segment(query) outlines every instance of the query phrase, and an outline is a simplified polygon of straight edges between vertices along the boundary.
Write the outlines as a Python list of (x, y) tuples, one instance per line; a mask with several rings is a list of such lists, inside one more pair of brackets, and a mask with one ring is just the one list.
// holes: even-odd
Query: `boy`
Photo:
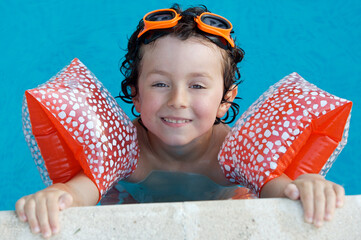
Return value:
[[(142, 180), (153, 170), (189, 172), (205, 175), (220, 185), (233, 185), (225, 177), (219, 165), (217, 156), (224, 140), (230, 129), (225, 123), (229, 116), (235, 117), (238, 111), (237, 105), (233, 101), (237, 94), (237, 81), (240, 77), (237, 65), (243, 58), (243, 51), (235, 45), (230, 35), (232, 26), (225, 18), (208, 13), (207, 8), (190, 8), (182, 12), (176, 4), (173, 9), (157, 10), (146, 15), (143, 22), (139, 24), (129, 41), (127, 53), (121, 69), (126, 79), (122, 82), (123, 100), (133, 103), (135, 110), (141, 114), (134, 122), (141, 154), (136, 169), (126, 181), (137, 182)], [(57, 183), (39, 192), (19, 199), (16, 205), (16, 211), (21, 220), (28, 221), (33, 233), (41, 232), (44, 237), (49, 237), (59, 231), (58, 215), (60, 210), (73, 206), (95, 205), (99, 197), (98, 189), (89, 178), (81, 172), (66, 183)], [(260, 197), (287, 197), (291, 199), (301, 199), (304, 208), (305, 220), (319, 227), (324, 220), (331, 220), (335, 208), (343, 205), (344, 191), (342, 187), (326, 180), (317, 174), (304, 174), (292, 182), (285, 174), (266, 183), (260, 193)], [(235, 114), (228, 115), (229, 109)]]

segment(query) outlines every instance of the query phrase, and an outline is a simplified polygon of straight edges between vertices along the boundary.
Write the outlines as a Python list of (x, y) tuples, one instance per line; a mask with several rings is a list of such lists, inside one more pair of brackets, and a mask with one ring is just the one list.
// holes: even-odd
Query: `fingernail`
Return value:
[(52, 227), (52, 233), (56, 234), (57, 232), (58, 234), (59, 229), (56, 227)]
[(44, 231), (46, 232), (42, 232), (44, 233), (42, 234), (44, 238), (49, 238), (51, 235), (52, 234), (48, 231)]
[(24, 222), (27, 220), (26, 216), (24, 215), (20, 215), (20, 220)]
[(40, 228), (37, 226), (32, 229), (33, 231), (33, 233), (39, 233), (40, 232)]
[(62, 201), (59, 205), (60, 210), (63, 210), (65, 207), (65, 205)]
[(342, 201), (338, 200), (336, 203), (337, 208), (338, 207), (342, 207), (343, 203)]
[(312, 221), (313, 221), (311, 217), (306, 217), (306, 222), (308, 223), (312, 223)]
[(315, 221), (315, 226), (317, 227), (321, 227), (323, 223), (322, 221), (318, 220)]

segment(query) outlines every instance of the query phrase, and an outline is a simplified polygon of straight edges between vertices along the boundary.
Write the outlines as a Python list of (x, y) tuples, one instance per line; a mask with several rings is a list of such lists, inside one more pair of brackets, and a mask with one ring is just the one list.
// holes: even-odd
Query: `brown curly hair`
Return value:
[[(121, 83), (121, 91), (118, 97), (120, 97), (125, 103), (132, 103), (132, 98), (138, 94), (138, 80), (140, 67), (142, 56), (141, 46), (144, 45), (144, 40), (143, 35), (139, 40), (137, 36), (144, 26), (143, 20), (141, 20), (138, 25), (135, 32), (131, 36), (128, 43), (127, 52), (121, 65), (120, 70), (125, 78)], [(240, 84), (240, 72), (237, 64), (242, 61), (244, 55), (244, 51), (236, 45), (232, 48), (225, 49), (221, 48), (222, 58), (223, 56), (223, 65), (224, 91), (221, 103), (231, 103), (230, 109), (232, 114), (227, 113), (222, 119), (216, 118), (215, 124), (221, 123), (230, 123), (234, 121), (239, 111), (239, 105), (234, 102), (230, 102), (225, 99), (225, 96), (232, 86)], [(198, 29), (197, 24), (194, 20), (194, 16), (198, 16), (204, 12), (211, 12), (203, 5), (196, 7), (192, 7), (182, 11), (178, 4), (174, 4), (171, 8), (173, 9), (182, 16), (176, 26), (171, 29), (161, 30), (157, 30), (157, 32), (161, 32), (161, 36), (167, 35), (169, 34), (183, 40), (185, 40), (191, 37), (198, 37), (210, 42), (212, 41), (205, 37), (203, 33)], [(134, 116), (139, 117), (134, 111), (135, 109), (134, 104), (132, 107), (132, 112)], [(135, 91), (131, 91), (132, 87)]]

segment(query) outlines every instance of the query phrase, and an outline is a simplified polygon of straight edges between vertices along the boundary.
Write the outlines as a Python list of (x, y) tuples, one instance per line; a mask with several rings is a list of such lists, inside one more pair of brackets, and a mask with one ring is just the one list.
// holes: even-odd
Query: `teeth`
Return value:
[(166, 118), (162, 118), (167, 122), (172, 123), (182, 124), (180, 123), (186, 123), (190, 121), (191, 120), (178, 120)]

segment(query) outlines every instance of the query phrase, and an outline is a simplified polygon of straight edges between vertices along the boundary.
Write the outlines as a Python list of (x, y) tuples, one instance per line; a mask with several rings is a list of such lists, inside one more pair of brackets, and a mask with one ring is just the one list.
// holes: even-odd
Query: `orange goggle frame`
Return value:
[[(222, 37), (233, 47), (235, 46), (234, 42), (230, 35), (233, 27), (230, 21), (223, 17), (209, 12), (205, 12), (200, 15), (195, 17), (195, 21), (200, 31)], [(144, 27), (138, 35), (138, 39), (145, 33), (151, 30), (172, 28), (177, 25), (178, 21), (183, 17), (173, 9), (160, 9), (148, 13), (143, 17)], [(211, 25), (212, 23), (223, 27)]]

